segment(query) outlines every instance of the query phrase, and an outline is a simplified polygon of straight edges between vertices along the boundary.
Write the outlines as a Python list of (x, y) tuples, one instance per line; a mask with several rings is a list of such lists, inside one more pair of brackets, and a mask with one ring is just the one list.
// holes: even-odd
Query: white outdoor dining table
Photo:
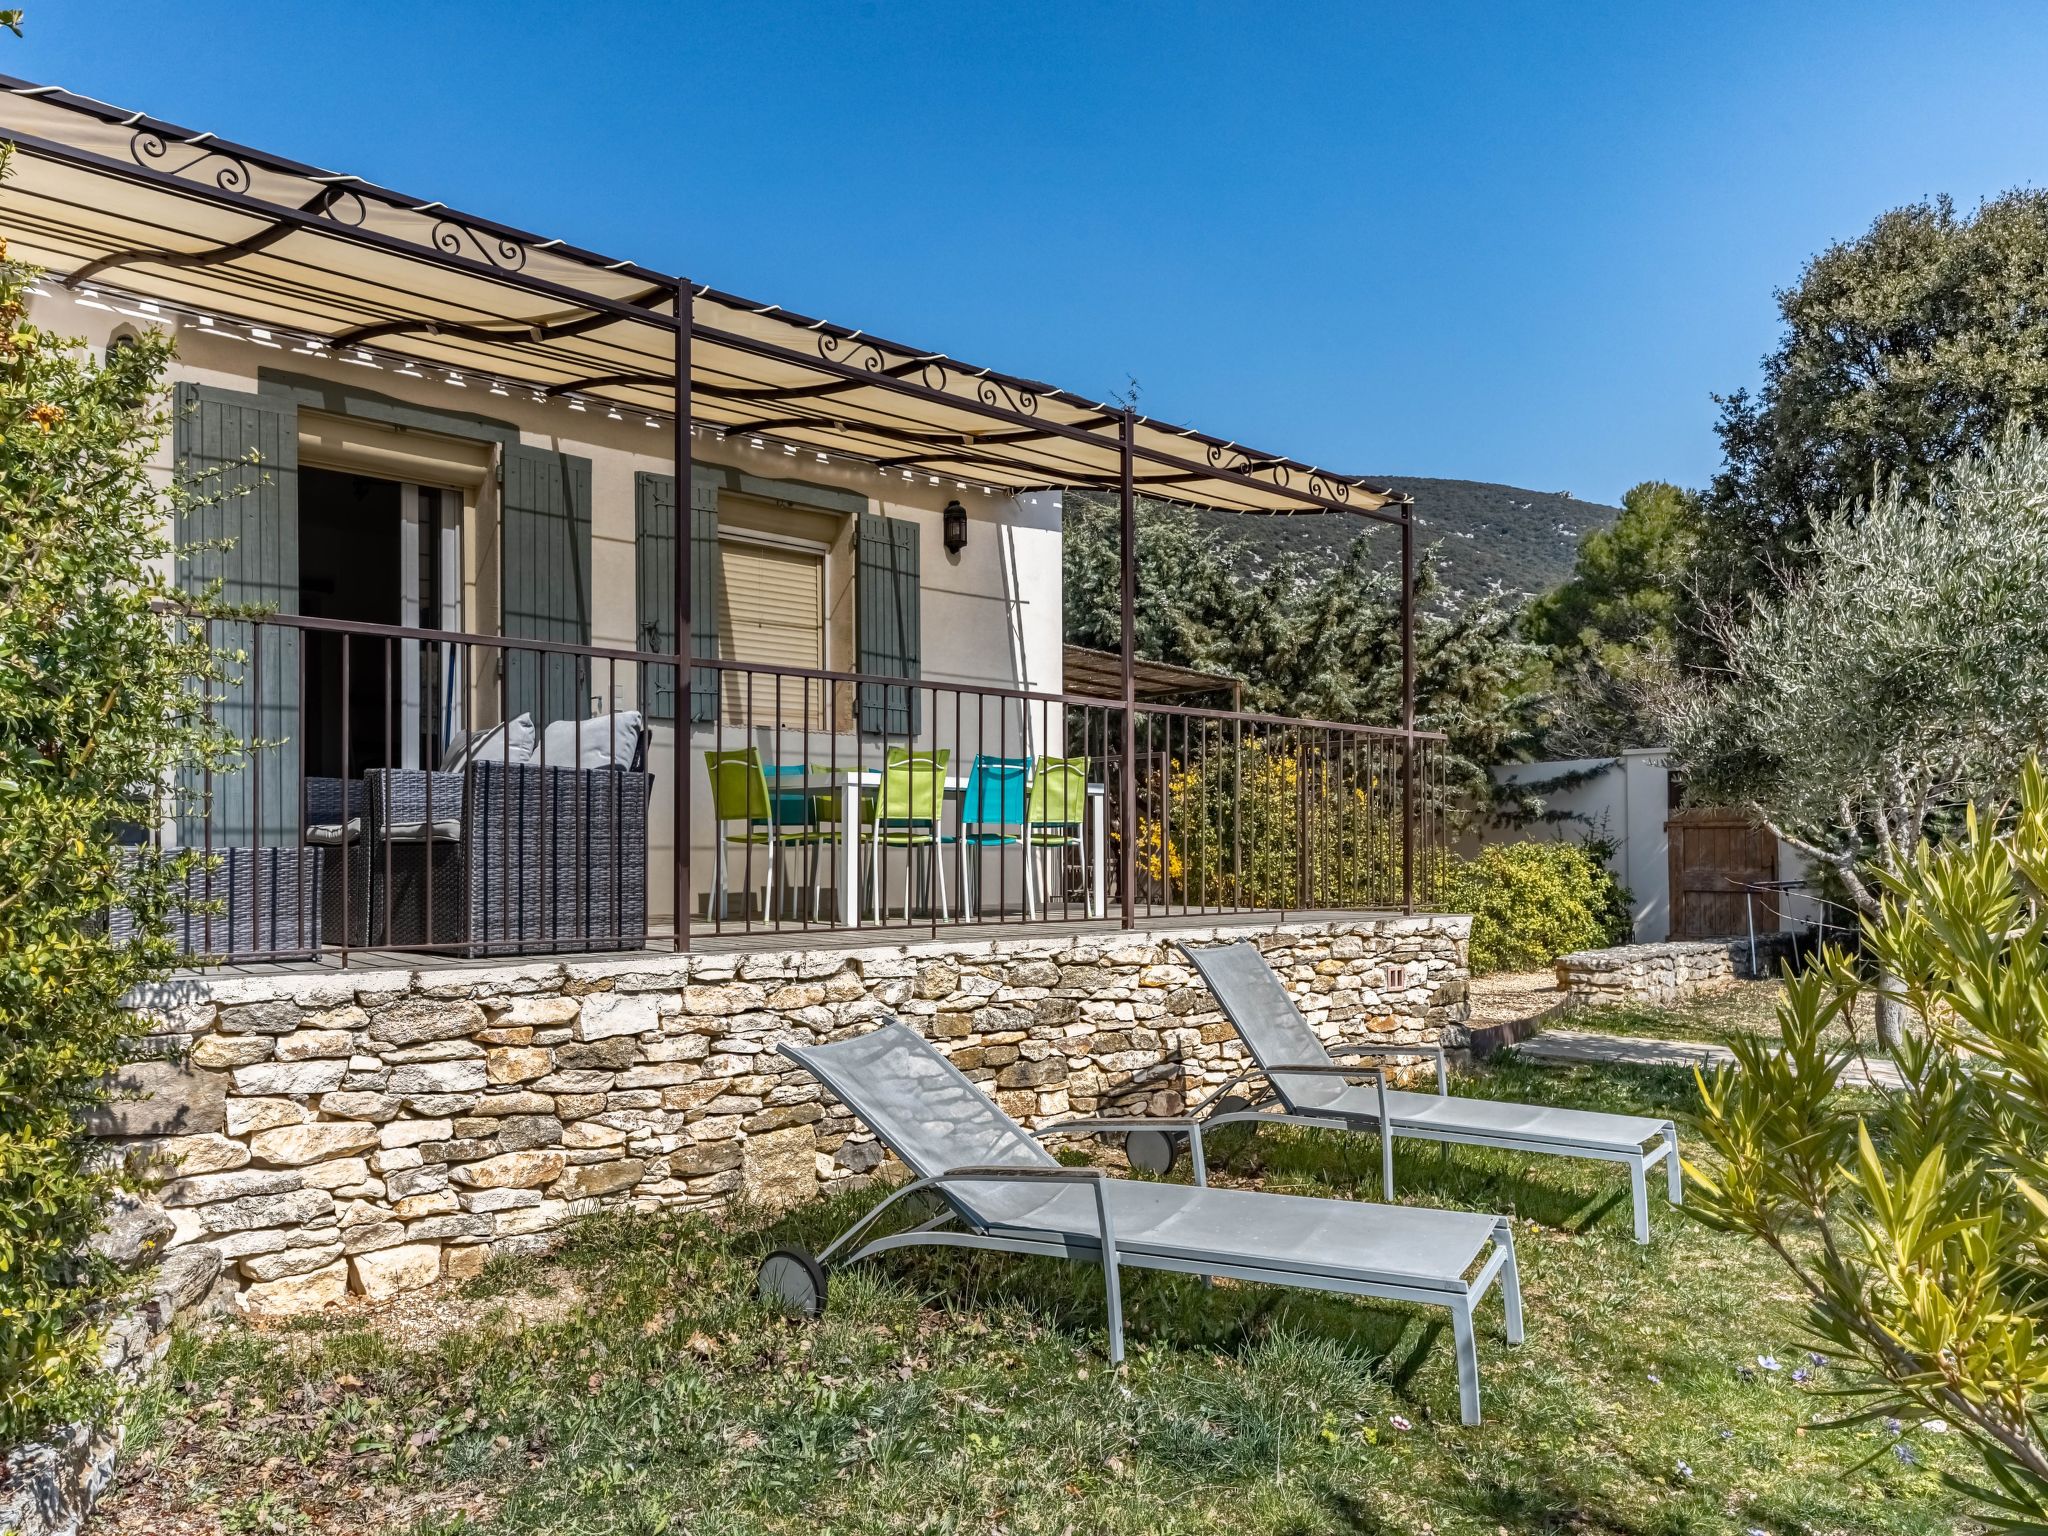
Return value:
[[(839, 858), (840, 926), (852, 928), (862, 925), (860, 890), (860, 790), (879, 789), (882, 777), (880, 769), (842, 769), (808, 773), (800, 786), (790, 784), (786, 778), (778, 780), (778, 793), (798, 792), (814, 797), (839, 794)], [(1100, 919), (1106, 915), (1105, 854), (1106, 842), (1105, 785), (1092, 782), (1087, 785), (1087, 816), (1083, 834), (1088, 840), (1089, 877), (1087, 899), (1088, 917)], [(949, 773), (943, 787), (945, 796), (956, 799), (965, 793), (968, 777)]]

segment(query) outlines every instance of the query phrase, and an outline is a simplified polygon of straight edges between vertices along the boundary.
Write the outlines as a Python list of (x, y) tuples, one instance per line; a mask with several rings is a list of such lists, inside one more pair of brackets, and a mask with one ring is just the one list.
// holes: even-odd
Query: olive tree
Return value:
[[(1959, 461), (1916, 495), (1898, 481), (1867, 501), (1821, 518), (1797, 571), (1778, 573), (1773, 590), (1718, 618), (1717, 637), (1725, 663), (1676, 697), (1668, 721), (1673, 759), (1694, 802), (1740, 806), (1836, 875), (1863, 915), (1880, 911), (1882, 876), (1902, 870), (1928, 834), (1952, 823), (1963, 805), (1993, 803), (2010, 793), (2020, 763), (2048, 742), (2048, 443), (2038, 433), (2013, 431)], [(1879, 1007), (1882, 1044), (1895, 1045), (1903, 1016), (1888, 988)]]
[(2048, 882), (2048, 777), (2035, 759), (2021, 770), (2017, 810), (2002, 826), (1967, 810), (1957, 839), (1912, 850), (1897, 869), (1875, 872), (1880, 911), (1865, 924), (1867, 944), (1926, 1026), (1897, 1053), (1905, 1087), (1869, 1102), (1839, 1092), (1840, 1073), (1855, 1051), (1836, 1047), (1868, 982), (1840, 951), (1789, 981), (1780, 1013), (1782, 1043), (1754, 1034), (1732, 1038), (1736, 1066), (1703, 1083), (1702, 1136), (1714, 1156), (1689, 1167), (1695, 1215), (1768, 1244), (1797, 1280), (1819, 1339), (1863, 1366), (1861, 1418), (1942, 1419), (1974, 1443), (1991, 1475), (1988, 1486), (1970, 1487), (1996, 1530), (2048, 1531), (2048, 1428), (2040, 1415), (2048, 1383), (2048, 1330), (2040, 1326), (2048, 1281)]

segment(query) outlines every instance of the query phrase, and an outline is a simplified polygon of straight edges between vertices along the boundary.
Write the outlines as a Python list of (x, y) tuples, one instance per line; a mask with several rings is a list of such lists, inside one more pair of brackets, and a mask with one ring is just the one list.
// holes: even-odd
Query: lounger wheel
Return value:
[(757, 1293), (761, 1299), (812, 1318), (822, 1315), (827, 1305), (828, 1283), (826, 1271), (814, 1255), (805, 1249), (792, 1247), (773, 1250), (762, 1263), (757, 1274)]
[(1127, 1161), (1133, 1169), (1163, 1177), (1172, 1170), (1186, 1142), (1186, 1134), (1139, 1128), (1130, 1132), (1125, 1137), (1124, 1150)]

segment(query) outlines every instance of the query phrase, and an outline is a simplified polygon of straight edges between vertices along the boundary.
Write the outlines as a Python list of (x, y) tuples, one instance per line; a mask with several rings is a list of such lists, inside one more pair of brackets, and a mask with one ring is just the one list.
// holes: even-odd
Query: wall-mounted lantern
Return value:
[(952, 555), (958, 555), (966, 546), (968, 539), (968, 520), (966, 511), (958, 500), (950, 500), (943, 511), (943, 541), (946, 551)]

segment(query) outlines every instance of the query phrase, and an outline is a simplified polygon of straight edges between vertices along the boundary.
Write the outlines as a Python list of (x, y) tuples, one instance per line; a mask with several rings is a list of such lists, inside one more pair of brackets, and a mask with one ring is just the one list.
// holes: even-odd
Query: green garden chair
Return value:
[[(703, 755), (710, 785), (716, 854), (711, 909), (714, 916), (722, 915), (730, 896), (730, 845), (764, 850), (765, 887), (763, 898), (763, 917), (774, 920), (778, 875), (784, 851), (793, 845), (805, 851), (813, 922), (821, 915), (821, 846), (838, 842), (836, 810), (829, 796), (816, 796), (784, 787), (792, 778), (806, 777), (813, 771), (800, 765), (778, 765), (764, 769), (758, 749), (739, 751), (706, 751)], [(770, 794), (769, 777), (777, 779), (777, 791)]]
[(939, 826), (950, 754), (947, 750), (917, 753), (891, 751), (882, 769), (880, 783), (865, 807), (867, 814), (863, 835), (869, 859), (870, 908), (877, 921), (882, 917), (886, 889), (885, 854), (891, 849), (903, 849), (906, 855), (903, 913), (906, 922), (910, 916), (914, 868), (919, 852), (925, 856), (928, 882), (936, 884), (942, 920), (950, 917)]
[(1077, 850), (1084, 889), (1090, 889), (1085, 822), (1088, 798), (1088, 758), (1082, 757), (1062, 758), (1041, 755), (1037, 762), (1030, 787), (1028, 820), (1032, 860), (1041, 866), (1036, 872), (1036, 889), (1045, 893), (1048, 906), (1053, 887), (1045, 865), (1056, 851), (1063, 856), (1066, 849)]

